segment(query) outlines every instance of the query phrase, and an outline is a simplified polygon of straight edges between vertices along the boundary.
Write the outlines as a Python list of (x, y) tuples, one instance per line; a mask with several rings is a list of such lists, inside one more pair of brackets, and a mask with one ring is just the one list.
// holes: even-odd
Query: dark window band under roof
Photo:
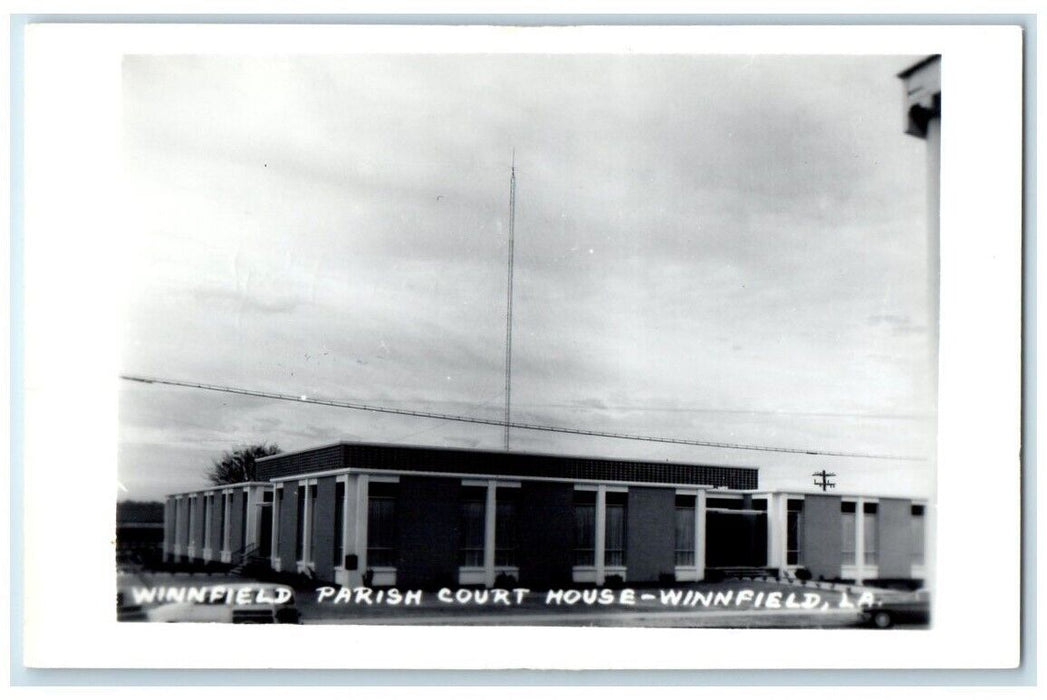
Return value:
[(403, 472), (422, 472), (553, 478), (584, 480), (719, 486), (734, 489), (758, 489), (758, 470), (754, 468), (632, 461), (506, 452), (360, 443), (341, 443), (324, 447), (260, 459), (257, 463), (259, 479), (270, 479), (349, 468)]

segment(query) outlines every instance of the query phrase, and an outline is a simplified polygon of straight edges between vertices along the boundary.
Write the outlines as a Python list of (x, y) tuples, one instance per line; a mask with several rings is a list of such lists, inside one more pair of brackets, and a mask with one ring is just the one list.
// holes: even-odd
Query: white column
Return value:
[(697, 580), (704, 580), (705, 561), (706, 549), (706, 528), (705, 524), (706, 514), (706, 491), (702, 489), (697, 492), (696, 501), (695, 532), (695, 563), (697, 571)]
[(193, 495), (187, 499), (188, 507), (188, 542), (187, 553), (190, 558), (195, 557), (196, 551), (196, 541), (195, 537), (196, 531), (196, 521), (199, 516), (197, 507), (197, 496)]
[(489, 588), (494, 586), (495, 576), (496, 523), (496, 498), (497, 482), (489, 479), (487, 486), (485, 508), (485, 527), (484, 560), (485, 585)]
[[(940, 115), (930, 120), (927, 131), (928, 177), (928, 202), (930, 223), (928, 234), (930, 251), (928, 265), (931, 275), (929, 287), (932, 295), (932, 335), (933, 339), (931, 348), (933, 385), (932, 389), (933, 415), (938, 416), (938, 366), (937, 362), (939, 346), (938, 322), (939, 318), (939, 286), (940, 238), (939, 234), (940, 218)], [(937, 513), (934, 498), (928, 500), (925, 510), (925, 533), (924, 586), (932, 591), (935, 587), (936, 561), (936, 537)], [(932, 463), (937, 469), (937, 443), (931, 445)]]
[(603, 585), (605, 578), (605, 555), (606, 533), (606, 486), (600, 484), (597, 491), (594, 546), (595, 581), (596, 585)]
[(184, 520), (181, 515), (183, 500), (183, 496), (176, 496), (174, 502), (174, 540), (172, 549), (172, 553), (176, 556), (182, 555), (182, 537), (185, 525)]
[(354, 587), (363, 585), (363, 576), (367, 569), (368, 505), (369, 479), (367, 474), (360, 474), (351, 479), (350, 484), (355, 483), (355, 498), (353, 502), (352, 539), (347, 539), (347, 544), (351, 544), (352, 552), (357, 554), (358, 564), (357, 569), (349, 574), (349, 583)]
[(855, 562), (856, 566), (855, 581), (858, 584), (863, 583), (864, 575), (864, 561), (865, 557), (864, 546), (864, 499), (858, 498), (855, 503), (855, 535), (856, 539), (855, 548)]
[(786, 559), (785, 554), (785, 522), (783, 517), (784, 513), (782, 494), (767, 494), (767, 564), (768, 568), (778, 569), (780, 574), (784, 567)]
[(222, 495), (223, 521), (222, 532), (223, 532), (222, 545), (222, 552), (224, 556), (230, 553), (230, 542), (231, 536), (230, 531), (232, 500), (232, 494), (224, 491)]
[(342, 521), (335, 525), (342, 529), (343, 555), (343, 560), (334, 563), (336, 567), (344, 567), (344, 555), (354, 553), (350, 538), (351, 534), (350, 521), (351, 516), (349, 512), (356, 512), (351, 510), (351, 497), (349, 483), (354, 478), (350, 476), (344, 478), (343, 500), (342, 507)]
[[(903, 106), (907, 120), (906, 134), (926, 140), (927, 225), (928, 323), (930, 334), (928, 346), (930, 408), (936, 417), (938, 409), (938, 372), (940, 300), (940, 226), (941, 56), (931, 56), (915, 64), (898, 75), (903, 82)], [(933, 501), (928, 501), (926, 512), (925, 586), (934, 589), (936, 547), (935, 547), (937, 515), (931, 513)], [(929, 451), (932, 463), (937, 464), (937, 446), (932, 444)]]
[[(279, 570), (282, 568), (282, 562), (279, 555), (279, 519), (281, 515), (282, 507), (282, 500), (280, 497), (283, 491), (283, 487), (274, 487), (273, 494), (273, 504), (271, 510), (271, 552), (270, 556), (273, 563), (273, 568)], [(246, 521), (250, 523), (251, 512), (248, 503), (249, 490), (245, 488), (243, 497), (248, 516)], [(247, 533), (245, 530), (245, 539), (244, 546), (248, 547)], [(276, 564), (279, 560), (281, 567), (277, 568)]]
[(260, 521), (259, 505), (260, 501), (260, 490), (256, 487), (248, 487), (243, 490), (243, 496), (244, 506), (246, 510), (246, 518), (244, 518), (244, 549), (259, 545), (260, 533), (259, 525)]
[(311, 500), (310, 487), (308, 481), (299, 483), (298, 488), (303, 490), (304, 488), (302, 521), (302, 563), (306, 569), (311, 559)]

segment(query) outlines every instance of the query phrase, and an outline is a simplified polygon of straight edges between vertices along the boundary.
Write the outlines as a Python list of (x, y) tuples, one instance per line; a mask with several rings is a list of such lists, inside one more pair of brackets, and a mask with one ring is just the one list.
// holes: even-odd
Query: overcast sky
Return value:
[[(607, 431), (870, 454), (924, 455), (932, 436), (928, 376), (925, 143), (904, 134), (898, 73), (918, 57), (470, 56), (312, 56), (308, 57), (127, 57), (124, 64), (124, 140), (131, 247), (121, 369), (127, 373), (498, 419), (503, 412), (506, 266), (510, 161), (515, 148), (517, 180), (512, 411), (515, 420)], [(204, 485), (209, 460), (235, 445), (267, 440), (291, 451), (343, 439), (501, 449), (502, 429), (124, 382), (121, 388), (120, 496), (144, 500)], [(512, 449), (761, 467), (761, 486), (809, 490), (817, 469), (836, 471), (839, 491), (930, 495), (934, 477), (928, 463), (752, 452), (515, 431)]]

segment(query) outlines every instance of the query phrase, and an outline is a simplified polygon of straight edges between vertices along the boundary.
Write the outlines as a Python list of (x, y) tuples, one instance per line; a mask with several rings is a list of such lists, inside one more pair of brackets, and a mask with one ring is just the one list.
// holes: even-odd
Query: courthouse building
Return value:
[(249, 558), (266, 563), (276, 572), (295, 573), (345, 585), (417, 587), (519, 585), (537, 590), (553, 586), (670, 583), (760, 571), (789, 576), (804, 568), (816, 578), (860, 581), (923, 579), (925, 503), (904, 498), (761, 491), (756, 468), (616, 460), (508, 452), (345, 442), (259, 459), (258, 482), (209, 488), (166, 498), (164, 557), (171, 563), (236, 566)]

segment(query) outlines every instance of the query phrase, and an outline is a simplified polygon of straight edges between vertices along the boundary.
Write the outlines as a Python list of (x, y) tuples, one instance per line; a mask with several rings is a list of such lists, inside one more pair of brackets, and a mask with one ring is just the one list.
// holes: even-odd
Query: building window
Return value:
[(605, 566), (625, 566), (626, 527), (626, 504), (627, 494), (619, 492), (608, 492), (606, 496), (605, 513), (605, 555), (604, 562)]
[(918, 566), (924, 565), (925, 561), (925, 507), (922, 505), (911, 505), (911, 524), (912, 564)]
[(787, 555), (786, 564), (790, 566), (800, 565), (802, 561), (803, 513), (804, 501), (799, 499), (788, 499), (787, 504)]
[(865, 565), (876, 566), (878, 562), (878, 533), (877, 522), (878, 504), (874, 503), (863, 503), (863, 533), (864, 555), (863, 561)]
[(373, 482), (369, 484), (367, 546), (367, 563), (369, 567), (396, 567), (397, 552), (396, 495), (397, 485), (392, 483)]
[(344, 566), (345, 552), (345, 525), (344, 521), (345, 513), (345, 505), (346, 483), (341, 481), (336, 482), (335, 497), (334, 524), (335, 530), (333, 548), (333, 557), (336, 567)]
[(297, 506), (296, 519), (297, 523), (296, 527), (295, 558), (299, 561), (303, 560), (304, 556), (304, 543), (306, 516), (305, 503), (306, 505), (306, 486), (300, 483), (297, 487)]
[(478, 487), (463, 487), (461, 505), (460, 536), (460, 565), (468, 567), (484, 567), (485, 522), (486, 508), (486, 488)]
[(841, 506), (842, 538), (842, 565), (856, 565), (856, 504), (852, 501), (842, 501)]
[(575, 552), (574, 565), (579, 566), (595, 566), (596, 495), (596, 491), (575, 491), (574, 498), (575, 528)]
[(675, 503), (675, 566), (695, 566), (695, 539), (696, 495), (677, 495)]
[(495, 559), (495, 566), (502, 567), (517, 567), (518, 532), (517, 527), (517, 504), (518, 488), (502, 488), (496, 490)]

